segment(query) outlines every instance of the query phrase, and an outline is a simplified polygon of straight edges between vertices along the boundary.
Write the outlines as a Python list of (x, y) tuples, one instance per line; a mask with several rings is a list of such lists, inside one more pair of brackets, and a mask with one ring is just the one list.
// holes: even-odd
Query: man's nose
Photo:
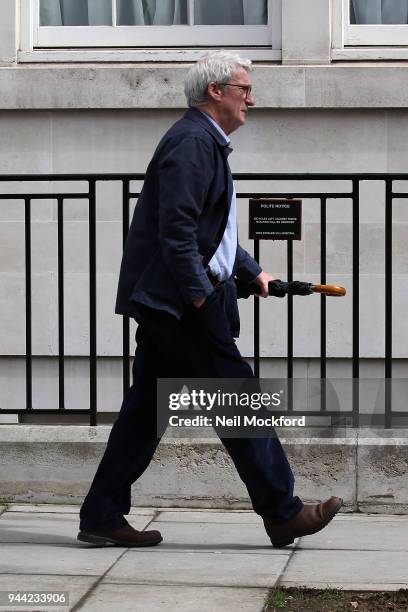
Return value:
[(254, 106), (256, 103), (255, 97), (253, 93), (251, 92), (249, 96), (247, 96), (246, 101), (247, 106)]

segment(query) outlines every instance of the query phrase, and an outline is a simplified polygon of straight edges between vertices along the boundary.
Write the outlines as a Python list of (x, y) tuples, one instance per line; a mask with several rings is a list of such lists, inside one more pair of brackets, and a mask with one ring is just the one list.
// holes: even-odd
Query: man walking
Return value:
[[(112, 429), (105, 452), (81, 509), (79, 540), (96, 544), (113, 544), (127, 546), (145, 546), (158, 544), (163, 539), (158, 531), (137, 531), (130, 526), (124, 517), (130, 510), (131, 486), (148, 467), (159, 441), (156, 425), (156, 384), (159, 377), (252, 378), (254, 373), (240, 354), (234, 340), (240, 330), (234, 277), (246, 283), (256, 282), (263, 297), (268, 296), (268, 282), (274, 278), (263, 270), (237, 242), (236, 197), (227, 157), (231, 152), (229, 135), (245, 123), (249, 108), (255, 105), (250, 78), (251, 62), (236, 55), (220, 51), (206, 56), (191, 68), (184, 84), (189, 108), (182, 118), (171, 127), (161, 140), (148, 167), (142, 192), (137, 203), (123, 255), (117, 299), (116, 312), (136, 319), (139, 323), (136, 336), (137, 346), (133, 368), (133, 384), (126, 394), (117, 420)], [(257, 439), (221, 438), (247, 488), (254, 509), (263, 519), (266, 530), (274, 546), (281, 547), (293, 542), (294, 538), (319, 531), (333, 518), (343, 501), (335, 496), (318, 505), (305, 505), (293, 494), (294, 478), (278, 437)]]

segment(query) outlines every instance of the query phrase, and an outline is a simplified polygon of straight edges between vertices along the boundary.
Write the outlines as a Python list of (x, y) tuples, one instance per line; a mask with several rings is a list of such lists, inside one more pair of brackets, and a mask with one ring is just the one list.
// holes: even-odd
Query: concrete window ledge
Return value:
[[(337, 430), (331, 438), (318, 438), (316, 432), (308, 430), (309, 437), (292, 432), (282, 433), (281, 438), (296, 478), (296, 494), (306, 501), (321, 500), (333, 494), (344, 497), (346, 511), (408, 514), (408, 487), (405, 479), (408, 469), (408, 430), (348, 430)], [(1, 502), (62, 503), (78, 504), (83, 500), (104, 450), (111, 427), (18, 425), (1, 425), (0, 430), (0, 480)], [(250, 508), (249, 498), (226, 451), (218, 439), (208, 438), (180, 439), (165, 437), (147, 471), (132, 489), (132, 504), (136, 506), (230, 508)]]
[[(17, 65), (0, 67), (0, 110), (105, 109), (178, 109), (185, 107), (183, 83), (189, 64), (155, 64), (132, 65), (128, 64), (53, 64)], [(408, 65), (402, 62), (387, 63), (362, 63), (308, 66), (294, 65), (289, 66), (257, 64), (253, 76), (254, 88), (258, 109), (269, 109), (284, 108), (291, 109), (408, 108)]]

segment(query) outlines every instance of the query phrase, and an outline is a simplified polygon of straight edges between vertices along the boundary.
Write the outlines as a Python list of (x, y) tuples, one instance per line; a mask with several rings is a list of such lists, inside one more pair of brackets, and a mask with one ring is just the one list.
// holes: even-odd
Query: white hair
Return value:
[(208, 54), (196, 62), (189, 70), (186, 77), (184, 85), (184, 90), (189, 107), (195, 107), (208, 101), (207, 90), (209, 83), (214, 82), (220, 84), (226, 84), (232, 77), (240, 66), (249, 72), (252, 68), (252, 64), (251, 60), (241, 57), (237, 54), (221, 50)]

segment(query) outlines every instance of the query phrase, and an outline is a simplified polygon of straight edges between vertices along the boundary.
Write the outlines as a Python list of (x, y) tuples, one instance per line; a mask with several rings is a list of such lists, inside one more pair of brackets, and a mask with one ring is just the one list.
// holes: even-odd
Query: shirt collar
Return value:
[(223, 137), (225, 140), (225, 145), (229, 145), (231, 141), (227, 134), (224, 131), (214, 119), (209, 115), (203, 111), (199, 109), (198, 109), (201, 114), (204, 115), (217, 130)]

